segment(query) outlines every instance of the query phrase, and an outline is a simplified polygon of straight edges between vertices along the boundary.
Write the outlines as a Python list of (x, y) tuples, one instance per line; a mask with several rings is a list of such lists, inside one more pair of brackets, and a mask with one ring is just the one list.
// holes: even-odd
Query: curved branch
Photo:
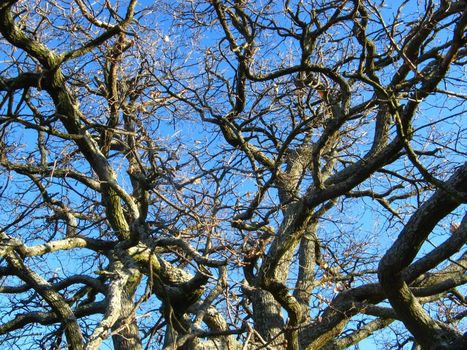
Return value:
[(65, 330), (66, 337), (70, 347), (73, 349), (79, 350), (84, 349), (84, 341), (82, 333), (76, 317), (71, 308), (60, 294), (53, 290), (52, 285), (29, 268), (24, 263), (17, 253), (13, 251), (5, 256), (6, 259), (18, 277), (31, 286), (48, 304), (52, 309)]
[[(16, 315), (14, 319), (6, 322), (0, 326), (0, 334), (6, 334), (15, 330), (20, 329), (29, 324), (33, 324), (35, 323), (43, 325), (51, 325), (60, 322), (59, 318), (57, 316), (54, 312), (31, 312), (23, 314)], [(80, 318), (104, 312), (106, 305), (105, 301), (97, 302), (78, 306), (73, 312), (77, 318)]]
[[(435, 344), (441, 346), (444, 342), (445, 331), (425, 312), (410, 290), (403, 277), (403, 270), (408, 266), (418, 253), (422, 245), (437, 223), (461, 204), (460, 202), (440, 189), (435, 192), (431, 198), (420, 207), (405, 226), (398, 238), (382, 259), (379, 266), (379, 280), (392, 306), (406, 326), (420, 344), (428, 349)], [(467, 192), (467, 162), (455, 172), (447, 182), (450, 187), (463, 193)], [(462, 225), (467, 225), (466, 219)]]
[[(83, 284), (88, 286), (102, 293), (105, 293), (106, 289), (102, 282), (97, 279), (84, 275), (74, 275), (60, 281), (56, 283), (51, 284), (52, 290), (58, 291), (66, 288), (72, 285), (77, 284)], [(21, 286), (0, 286), (0, 293), (12, 294), (23, 293), (33, 288), (31, 285), (26, 284)]]

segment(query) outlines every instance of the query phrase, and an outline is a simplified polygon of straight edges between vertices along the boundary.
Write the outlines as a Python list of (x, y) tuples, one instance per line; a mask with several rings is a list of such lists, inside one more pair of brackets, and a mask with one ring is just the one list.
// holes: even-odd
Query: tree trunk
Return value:
[(269, 342), (271, 341), (273, 345), (278, 344), (283, 342), (283, 337), (278, 335), (284, 330), (284, 323), (281, 314), (281, 308), (278, 302), (274, 298), (272, 294), (266, 291), (258, 289), (253, 292), (251, 296), (251, 299), (253, 307), (253, 317), (255, 324), (255, 328), (264, 341)]
[(138, 350), (142, 349), (142, 346), (134, 308), (133, 296), (134, 292), (134, 287), (126, 287), (122, 294), (121, 305), (121, 314), (118, 320), (112, 328), (112, 331), (116, 333), (116, 334), (112, 336), (113, 345), (115, 350)]

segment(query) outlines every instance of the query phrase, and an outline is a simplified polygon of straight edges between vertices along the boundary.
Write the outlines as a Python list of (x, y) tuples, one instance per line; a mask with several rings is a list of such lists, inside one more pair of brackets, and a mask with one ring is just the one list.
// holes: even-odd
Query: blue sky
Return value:
[[(323, 239), (339, 240), (340, 232), (353, 232), (356, 238), (370, 237), (380, 252), (384, 252), (396, 237), (403, 225), (396, 219), (389, 221), (381, 213), (380, 208), (374, 201), (349, 199), (340, 204), (328, 214), (337, 216), (351, 212), (339, 222), (333, 222), (327, 217), (323, 221), (319, 233)], [(165, 157), (172, 151), (178, 151), (181, 158), (188, 157), (187, 151), (194, 148), (205, 153), (206, 165), (213, 165), (214, 161), (208, 161), (208, 154), (217, 150), (222, 142), (212, 126), (203, 125), (193, 116), (188, 116), (184, 119), (180, 118), (175, 121), (166, 119), (168, 112), (157, 111), (157, 120), (159, 125), (155, 132), (160, 141), (169, 145)], [(421, 136), (415, 143), (417, 148), (430, 150), (435, 142), (439, 144), (452, 143), (452, 139), (443, 134), (443, 130), (457, 129), (460, 135), (465, 131), (461, 117), (465, 110), (465, 106), (457, 106), (448, 98), (442, 101), (437, 97), (428, 99), (424, 108), (420, 110), (415, 128), (445, 117), (444, 112), (447, 108), (453, 116), (438, 124), (437, 131), (427, 126), (418, 132)], [(157, 30), (153, 33), (158, 39), (162, 50), (155, 55), (157, 59), (168, 61), (168, 57), (163, 55), (164, 50), (171, 51), (176, 44), (180, 56), (177, 62), (182, 63), (193, 42), (186, 40), (177, 28), (172, 28), (169, 18), (159, 19), (153, 23)], [(65, 254), (43, 261), (37, 260), (36, 269), (43, 270), (46, 276), (51, 276), (57, 272), (63, 275), (72, 274), (75, 266), (90, 256), (78, 252), (74, 257)], [(22, 129), (10, 131), (8, 137), (23, 147), (21, 151), (17, 149), (18, 156), (27, 155), (36, 139), (34, 132)], [(431, 243), (439, 244), (450, 234), (446, 229), (452, 220), (457, 220), (466, 209), (462, 208), (451, 217), (447, 218), (434, 233), (430, 243), (426, 243), (421, 253), (431, 249)], [(78, 200), (78, 194), (50, 181), (48, 189), (60, 198), (68, 197), (71, 202)], [(253, 179), (236, 179), (240, 184), (236, 189), (236, 194), (246, 198), (248, 193), (257, 191)], [(220, 36), (218, 32), (207, 30), (199, 37), (206, 49)], [(446, 150), (443, 156), (451, 162), (450, 168), (465, 160), (459, 154)], [(396, 2), (391, 2), (381, 8), (382, 14), (389, 20), (393, 17)], [(417, 205), (416, 198), (401, 202), (402, 209), (410, 212)], [(10, 180), (11, 195), (19, 194), (20, 183), (15, 183), (19, 178), (15, 176)], [(373, 340), (365, 340), (360, 345), (360, 349), (379, 349)], [(64, 142), (51, 157), (61, 158), (68, 152)], [(0, 223), (6, 222), (12, 218), (7, 212), (8, 207), (5, 205), (0, 213)], [(129, 189), (129, 181), (126, 172), (122, 170), (119, 174), (119, 179), (124, 186)], [(125, 159), (115, 157), (113, 161), (117, 168), (125, 169)], [(389, 167), (397, 171), (403, 168), (408, 164), (405, 159)], [(96, 105), (82, 103), (82, 110), (92, 112), (96, 109)], [(188, 62), (198, 62), (202, 53), (190, 55)], [(410, 11), (415, 8), (415, 2), (410, 0), (405, 8)], [(451, 145), (462, 151), (466, 153), (466, 144)], [(224, 62), (221, 67), (225, 70), (227, 78), (232, 72)], [(271, 190), (269, 203), (277, 200), (275, 191)], [(82, 162), (78, 167), (84, 172), (88, 172), (89, 168)], [(26, 203), (32, 196), (32, 192), (23, 195), (23, 199)], [(384, 180), (378, 183), (374, 179), (377, 189), (383, 188)], [(38, 242), (42, 237), (36, 232), (37, 242), (33, 236), (30, 243)], [(92, 72), (96, 68), (91, 65), (82, 67)], [(0, 185), (7, 183), (7, 177), (3, 176)], [(231, 276), (233, 280), (240, 280), (242, 275)], [(220, 101), (219, 109), (224, 108), (227, 103)], [(97, 231), (90, 229), (86, 233), (96, 235)], [(83, 190), (79, 184), (75, 188), (78, 193)], [(17, 231), (10, 233), (20, 236), (24, 233)], [(192, 74), (197, 73), (197, 67), (193, 66)], [(453, 83), (446, 88), (456, 89)], [(141, 2), (142, 6), (154, 2)], [(183, 140), (182, 146), (178, 149), (179, 141)], [(72, 63), (69, 70), (78, 66)], [(210, 143), (208, 147), (204, 145), (207, 139)], [(463, 74), (460, 67), (456, 74)], [(365, 137), (371, 138), (371, 130)], [(221, 160), (227, 162), (229, 156)], [(364, 149), (360, 147), (359, 152), (363, 153)], [(200, 187), (210, 185), (202, 183)], [(26, 108), (22, 113), (29, 113)], [(186, 176), (194, 176), (188, 172)], [(158, 304), (153, 302), (152, 307)], [(371, 182), (367, 182), (363, 188)]]

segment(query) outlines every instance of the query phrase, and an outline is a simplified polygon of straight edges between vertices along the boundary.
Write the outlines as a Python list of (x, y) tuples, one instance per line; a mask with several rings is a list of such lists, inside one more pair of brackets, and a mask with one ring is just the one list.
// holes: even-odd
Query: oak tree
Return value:
[(466, 349), (465, 305), (467, 219), (464, 210), (467, 197), (466, 128), (461, 116), (465, 109), (465, 82), (467, 6), (466, 1), (284, 0), (213, 0), (171, 1), (5, 0), (0, 3), (0, 332), (0, 342), (5, 348), (78, 349), (341, 349), (371, 342), (380, 348)]

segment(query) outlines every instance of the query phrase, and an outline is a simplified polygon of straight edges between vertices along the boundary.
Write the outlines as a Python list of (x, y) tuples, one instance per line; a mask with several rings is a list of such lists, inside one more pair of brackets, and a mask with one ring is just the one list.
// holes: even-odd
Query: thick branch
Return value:
[[(382, 286), (391, 304), (401, 319), (420, 344), (428, 349), (435, 345), (443, 346), (442, 331), (437, 323), (432, 320), (414, 297), (403, 277), (402, 272), (413, 260), (428, 236), (439, 221), (460, 205), (458, 201), (442, 190), (438, 190), (431, 198), (420, 207), (405, 226), (398, 238), (382, 259), (379, 266), (379, 278)], [(455, 172), (447, 182), (450, 187), (462, 193), (467, 192), (467, 162)]]

